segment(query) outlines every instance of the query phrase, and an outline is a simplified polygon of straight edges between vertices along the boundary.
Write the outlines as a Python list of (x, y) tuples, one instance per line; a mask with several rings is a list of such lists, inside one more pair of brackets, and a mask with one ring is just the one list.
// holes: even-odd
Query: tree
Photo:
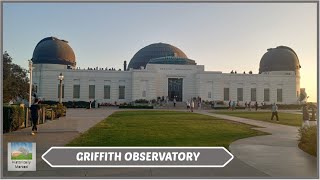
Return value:
[(27, 99), (29, 94), (29, 79), (27, 76), (27, 70), (12, 62), (12, 59), (9, 54), (5, 51), (3, 55), (3, 102), (6, 103), (13, 99), (15, 99), (19, 97), (22, 98)]

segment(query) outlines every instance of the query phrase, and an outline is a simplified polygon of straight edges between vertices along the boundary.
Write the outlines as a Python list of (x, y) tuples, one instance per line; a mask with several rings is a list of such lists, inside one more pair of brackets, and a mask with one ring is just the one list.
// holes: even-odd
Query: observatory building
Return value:
[(62, 73), (64, 77), (62, 84), (62, 94), (64, 102), (71, 101), (95, 101), (105, 103), (116, 103), (130, 102), (139, 99), (151, 100), (160, 97), (167, 97), (172, 101), (174, 97), (178, 101), (187, 101), (194, 97), (200, 97), (205, 101), (238, 101), (242, 103), (251, 101), (260, 103), (264, 102), (267, 104), (273, 103), (286, 104), (294, 104), (298, 103), (300, 92), (300, 68), (301, 68), (297, 54), (291, 48), (284, 46), (280, 46), (268, 49), (261, 59), (258, 74), (248, 73), (223, 73), (220, 71), (205, 71), (204, 65), (198, 65), (195, 60), (189, 59), (187, 55), (180, 49), (172, 45), (164, 43), (158, 43), (147, 45), (134, 54), (127, 67), (125, 60), (124, 67), (121, 71), (102, 68), (88, 69), (81, 69), (76, 66), (76, 57), (74, 52), (67, 41), (52, 37), (48, 37), (41, 40), (36, 46), (34, 50), (32, 59), (34, 66), (33, 75), (33, 83), (37, 96), (46, 100), (59, 101), (60, 83), (58, 76)]

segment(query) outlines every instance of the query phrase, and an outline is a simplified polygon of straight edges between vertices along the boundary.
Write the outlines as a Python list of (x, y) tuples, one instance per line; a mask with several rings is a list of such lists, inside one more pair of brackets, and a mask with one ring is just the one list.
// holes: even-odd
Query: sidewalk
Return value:
[[(141, 178), (152, 177), (156, 178), (185, 177), (203, 178), (232, 177), (268, 177), (268, 175), (257, 169), (242, 162), (236, 157), (224, 168), (52, 168), (43, 161), (41, 157), (44, 152), (48, 150), (52, 146), (63, 146), (111, 114), (116, 111), (121, 111), (117, 109), (101, 108), (99, 109), (68, 109), (66, 117), (39, 125), (39, 133), (34, 136), (30, 135), (31, 131), (31, 128), (23, 129), (15, 132), (4, 134), (4, 163), (3, 172), (5, 177), (15, 178), (24, 177), (44, 177), (59, 178), (75, 177), (120, 178), (130, 177)], [(37, 142), (37, 171), (31, 172), (12, 172), (7, 171), (7, 142), (11, 142), (14, 141), (22, 141)]]
[(273, 177), (302, 178), (317, 178), (317, 158), (310, 155), (301, 150), (298, 146), (298, 127), (284, 125), (248, 119), (202, 111), (198, 113), (216, 117), (247, 124), (253, 125), (258, 127), (254, 129), (270, 133), (272, 135), (262, 136), (257, 136), (238, 140), (232, 143), (229, 148), (232, 154), (247, 164), (254, 167), (263, 172)]

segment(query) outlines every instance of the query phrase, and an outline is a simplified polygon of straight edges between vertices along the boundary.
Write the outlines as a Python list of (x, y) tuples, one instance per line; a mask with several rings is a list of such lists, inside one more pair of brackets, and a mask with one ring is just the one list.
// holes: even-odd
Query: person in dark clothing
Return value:
[(36, 133), (38, 129), (37, 128), (38, 116), (40, 107), (38, 103), (39, 102), (37, 98), (34, 100), (34, 104), (31, 105), (30, 110), (31, 114), (32, 126), (33, 124), (32, 129), (32, 133), (30, 134), (35, 135), (35, 131)]
[(255, 105), (255, 109), (257, 112), (258, 108), (258, 104), (256, 100)]

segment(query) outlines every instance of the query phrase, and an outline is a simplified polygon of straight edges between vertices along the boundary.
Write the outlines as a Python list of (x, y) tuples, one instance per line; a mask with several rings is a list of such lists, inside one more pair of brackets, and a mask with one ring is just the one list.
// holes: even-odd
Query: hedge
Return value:
[(19, 106), (20, 105), (12, 105), (10, 106), (3, 106), (3, 132), (7, 132), (14, 131), (20, 128), (20, 126), (22, 126), (25, 120), (25, 110), (24, 108)]
[(119, 108), (135, 109), (153, 109), (153, 106), (141, 105), (120, 105)]
[(317, 126), (311, 126), (309, 127), (303, 127), (299, 129), (299, 145), (298, 143), (299, 148), (308, 153), (314, 156), (317, 156), (317, 137)]

